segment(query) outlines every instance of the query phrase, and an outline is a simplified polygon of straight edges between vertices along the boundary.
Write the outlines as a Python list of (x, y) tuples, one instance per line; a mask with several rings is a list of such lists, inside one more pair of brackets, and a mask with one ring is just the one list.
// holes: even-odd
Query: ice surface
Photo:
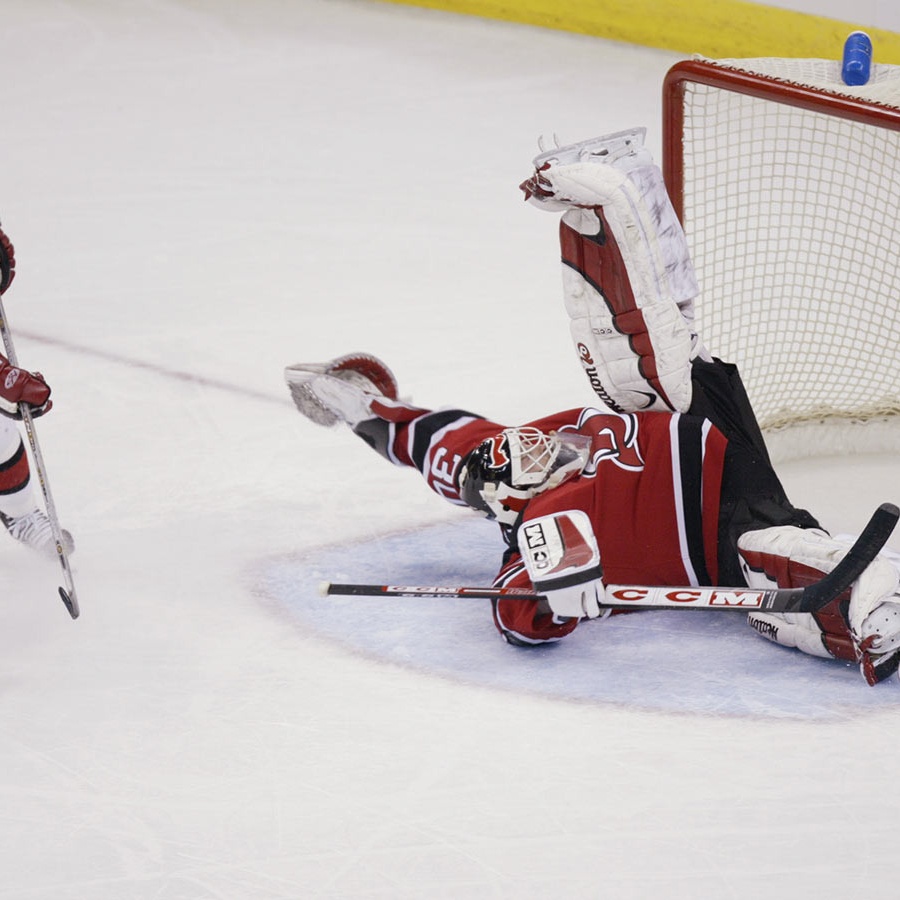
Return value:
[[(317, 579), (489, 578), (500, 550), (492, 537), (341, 431), (313, 427), (295, 414), (282, 381), (282, 366), (364, 349), (386, 357), (406, 392), (425, 405), (458, 404), (513, 423), (584, 401), (586, 387), (571, 351), (559, 290), (555, 218), (524, 204), (518, 190), (542, 134), (569, 142), (642, 124), (658, 157), (660, 80), (675, 56), (566, 34), (357, 0), (133, 0), (5, 0), (3, 15), (0, 217), (16, 245), (20, 272), (5, 301), (22, 363), (46, 373), (57, 405), (37, 426), (58, 510), (79, 544), (73, 560), (83, 616), (73, 623), (55, 595), (59, 570), (0, 540), (4, 624), (0, 632), (0, 898), (71, 900), (284, 900), (288, 898), (738, 898), (884, 895), (894, 889), (900, 684), (867, 689), (852, 670), (770, 647), (731, 619), (644, 613), (582, 630), (567, 644), (528, 656), (498, 642), (482, 605), (415, 606), (327, 600), (312, 594)], [(783, 469), (790, 491), (835, 530), (855, 531), (899, 483), (894, 458), (807, 461)]]
[(585, 625), (564, 642), (538, 649), (513, 648), (499, 641), (490, 624), (490, 603), (476, 600), (320, 597), (315, 589), (321, 581), (414, 585), (490, 585), (502, 547), (497, 526), (482, 519), (474, 528), (468, 517), (456, 525), (443, 524), (385, 536), (353, 545), (342, 544), (301, 557), (266, 562), (258, 584), (277, 601), (287, 606), (304, 627), (369, 656), (461, 681), (551, 697), (638, 709), (724, 716), (815, 719), (841, 717), (868, 710), (900, 709), (898, 692), (869, 690), (854, 667), (816, 660), (754, 638), (743, 614), (708, 611), (644, 612)]

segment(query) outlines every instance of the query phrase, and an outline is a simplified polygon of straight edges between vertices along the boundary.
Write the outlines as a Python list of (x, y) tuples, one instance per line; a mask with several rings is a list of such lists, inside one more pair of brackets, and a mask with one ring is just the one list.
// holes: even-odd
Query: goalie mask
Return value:
[(536, 495), (557, 486), (581, 473), (589, 457), (591, 440), (588, 436), (568, 432), (546, 434), (533, 427), (508, 428), (485, 441), (469, 454), (462, 466), (459, 481), (460, 496), (466, 504), (505, 525), (513, 525), (528, 501)]

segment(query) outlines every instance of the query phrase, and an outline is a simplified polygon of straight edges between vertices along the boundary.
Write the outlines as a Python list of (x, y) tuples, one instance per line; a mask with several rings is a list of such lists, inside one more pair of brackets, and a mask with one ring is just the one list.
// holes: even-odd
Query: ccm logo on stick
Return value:
[(712, 607), (728, 607), (761, 608), (765, 593), (761, 591), (697, 590), (680, 588), (668, 590), (656, 588), (626, 587), (612, 590), (609, 595), (618, 601), (639, 603), (648, 600), (676, 605), (700, 605)]

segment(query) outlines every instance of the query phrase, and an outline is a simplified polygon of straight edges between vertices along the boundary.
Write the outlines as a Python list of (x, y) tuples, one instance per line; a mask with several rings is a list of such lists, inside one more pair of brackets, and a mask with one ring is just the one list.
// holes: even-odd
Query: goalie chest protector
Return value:
[(568, 509), (583, 510), (592, 521), (600, 550), (605, 582), (618, 584), (699, 585), (716, 584), (717, 574), (719, 499), (727, 439), (708, 420), (692, 416), (654, 413), (613, 414), (582, 408), (530, 423), (545, 431), (557, 429), (575, 430), (592, 436), (592, 457), (582, 476), (533, 499), (527, 507), (522, 525), (535, 518)]

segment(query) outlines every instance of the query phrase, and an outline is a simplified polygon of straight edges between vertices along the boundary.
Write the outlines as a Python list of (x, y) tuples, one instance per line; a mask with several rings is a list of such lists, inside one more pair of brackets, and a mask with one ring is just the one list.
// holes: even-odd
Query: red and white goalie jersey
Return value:
[[(515, 526), (505, 529), (510, 548), (494, 584), (505, 586), (530, 587), (529, 577), (517, 548), (516, 537), (523, 526), (535, 518), (567, 510), (584, 511), (593, 525), (607, 583), (672, 584), (717, 584), (719, 502), (727, 439), (708, 419), (690, 415), (655, 413), (618, 414), (591, 408), (576, 408), (527, 423), (543, 432), (575, 432), (591, 438), (590, 458), (581, 475), (529, 500)], [(458, 486), (460, 468), (466, 456), (483, 441), (501, 432), (505, 426), (460, 410), (417, 410), (379, 398), (371, 407), (383, 423), (392, 420), (385, 454), (395, 464), (417, 468), (434, 491), (455, 504), (463, 505)], [(578, 619), (561, 620), (540, 611), (538, 604), (512, 600), (494, 601), (494, 619), (499, 630), (514, 643), (538, 643), (560, 639), (575, 629)], [(366, 422), (355, 429), (365, 439)]]

